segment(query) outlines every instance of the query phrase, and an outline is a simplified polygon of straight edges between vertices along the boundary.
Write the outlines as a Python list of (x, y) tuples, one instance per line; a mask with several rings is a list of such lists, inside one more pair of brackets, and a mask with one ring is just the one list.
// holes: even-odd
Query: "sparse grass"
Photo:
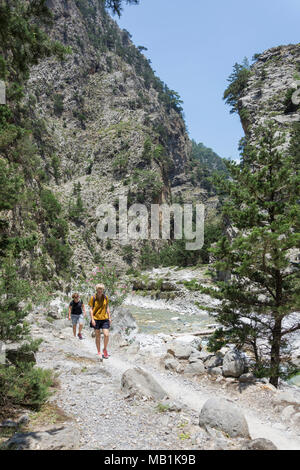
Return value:
[(183, 285), (189, 290), (192, 291), (196, 291), (200, 290), (201, 286), (196, 279), (193, 279), (189, 281), (183, 281)]
[(196, 307), (200, 310), (208, 311), (209, 312), (213, 312), (217, 309), (210, 307), (201, 305), (199, 302), (196, 301), (194, 302)]
[(30, 420), (28, 424), (24, 430), (31, 431), (35, 429), (39, 429), (44, 426), (51, 424), (57, 424), (66, 422), (71, 420), (71, 417), (66, 414), (57, 404), (53, 403), (47, 403), (44, 405), (42, 405), (41, 409), (37, 412), (32, 412), (29, 416)]
[(186, 440), (191, 438), (190, 433), (182, 433), (179, 435), (179, 439), (182, 440)]
[(84, 357), (76, 356), (70, 353), (66, 353), (65, 356), (67, 359), (78, 363), (87, 364), (95, 364), (97, 361), (98, 360), (90, 358)]
[(185, 421), (180, 423), (176, 426), (180, 429), (183, 428), (187, 425), (188, 425), (188, 421)]
[(156, 408), (158, 412), (163, 413), (169, 410), (169, 405), (167, 404), (168, 405), (164, 405), (160, 403), (159, 403)]

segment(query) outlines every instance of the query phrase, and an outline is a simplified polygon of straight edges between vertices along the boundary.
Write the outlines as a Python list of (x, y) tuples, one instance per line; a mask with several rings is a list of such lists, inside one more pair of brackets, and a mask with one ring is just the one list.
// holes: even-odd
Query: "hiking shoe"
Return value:
[(103, 352), (103, 358), (108, 359), (109, 357), (109, 356), (106, 349), (104, 349)]
[(78, 332), (78, 337), (81, 341), (83, 339), (82, 335), (79, 333)]
[(101, 362), (103, 359), (101, 352), (97, 352), (97, 355)]

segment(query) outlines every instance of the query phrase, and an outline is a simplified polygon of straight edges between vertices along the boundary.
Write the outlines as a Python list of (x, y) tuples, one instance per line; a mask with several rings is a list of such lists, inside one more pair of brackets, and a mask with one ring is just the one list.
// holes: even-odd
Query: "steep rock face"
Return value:
[[(246, 136), (251, 140), (257, 127), (271, 120), (275, 121), (280, 129), (286, 133), (286, 140), (282, 147), (287, 147), (289, 141), (289, 137), (293, 124), (300, 121), (300, 44), (275, 47), (256, 55), (256, 60), (250, 69), (250, 73), (247, 84), (241, 94), (237, 106), (242, 126)], [(230, 241), (237, 235), (238, 231), (232, 224), (229, 218), (225, 217), (223, 221), (224, 225), (224, 231)], [(299, 258), (299, 249), (290, 250), (289, 255), (292, 262), (296, 262)], [(218, 279), (222, 280), (227, 279), (231, 275), (227, 272), (219, 272)], [(215, 259), (211, 257), (212, 263)]]
[(284, 129), (288, 130), (293, 123), (300, 121), (300, 107), (292, 102), (292, 94), (299, 88), (300, 74), (300, 44), (275, 47), (270, 49), (257, 56), (257, 60), (251, 68), (251, 75), (239, 101), (239, 112), (242, 125), (246, 135), (251, 134), (257, 125), (261, 124), (270, 119), (275, 121)]
[(214, 211), (217, 205), (217, 197), (209, 198), (207, 192), (199, 185), (193, 186), (189, 179), (189, 157), (191, 150), (191, 143), (188, 138), (178, 99), (153, 73), (145, 56), (132, 43), (128, 32), (119, 28), (106, 12), (101, 1), (73, 1), (49, 0), (47, 3), (54, 15), (55, 26), (49, 35), (73, 49), (64, 62), (51, 58), (33, 68), (27, 91), (27, 101), (32, 110), (37, 127), (35, 138), (39, 146), (49, 184), (63, 205), (70, 228), (69, 242), (77, 259), (75, 271), (79, 272), (102, 260), (116, 264), (122, 268), (126, 267), (119, 240), (104, 241), (97, 239), (96, 228), (98, 222), (96, 211), (99, 204), (112, 203), (117, 207), (119, 196), (127, 196), (129, 203), (159, 203), (175, 201), (178, 196), (185, 201), (207, 202), (208, 209)]

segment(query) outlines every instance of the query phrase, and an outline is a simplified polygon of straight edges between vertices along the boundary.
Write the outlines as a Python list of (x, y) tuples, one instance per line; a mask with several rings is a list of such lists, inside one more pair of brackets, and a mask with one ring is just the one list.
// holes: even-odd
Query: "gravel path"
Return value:
[[(159, 369), (155, 360), (148, 354), (129, 356), (124, 350), (117, 347), (110, 347), (111, 357), (101, 363), (97, 361), (95, 343), (86, 330), (83, 342), (73, 337), (70, 329), (65, 328), (61, 333), (54, 331), (46, 335), (45, 330), (36, 329), (35, 334), (40, 337), (44, 336), (45, 341), (40, 348), (37, 359), (39, 366), (55, 369), (59, 374), (60, 387), (53, 399), (73, 420), (81, 434), (79, 449), (113, 449), (132, 450), (145, 449), (149, 450), (227, 449), (236, 449), (241, 447), (241, 439), (230, 440), (217, 431), (208, 433), (200, 429), (198, 425), (199, 411), (206, 400), (212, 396), (225, 397), (237, 402), (238, 406), (242, 408), (249, 425), (250, 434), (253, 439), (263, 437), (272, 441), (280, 449), (300, 449), (300, 438), (280, 423), (270, 403), (271, 392), (267, 387), (258, 392), (249, 390), (242, 394), (228, 383), (222, 386), (205, 377), (200, 381), (188, 380), (184, 376)], [(120, 389), (121, 376), (126, 369), (138, 365), (143, 367), (154, 377), (167, 392), (170, 398), (180, 404), (183, 409), (179, 412), (162, 412), (157, 409), (157, 403), (128, 397)]]

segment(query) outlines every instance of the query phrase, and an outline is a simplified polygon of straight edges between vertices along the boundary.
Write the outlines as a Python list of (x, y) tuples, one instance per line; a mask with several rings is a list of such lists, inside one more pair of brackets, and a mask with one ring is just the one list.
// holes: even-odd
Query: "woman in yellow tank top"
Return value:
[[(109, 330), (111, 323), (111, 319), (109, 307), (109, 301), (108, 297), (104, 295), (104, 290), (105, 286), (102, 284), (98, 284), (96, 287), (96, 295), (91, 297), (89, 303), (90, 309), (91, 323), (95, 329), (95, 333), (96, 337), (95, 339), (97, 350), (98, 356), (108, 359), (107, 347), (109, 339)], [(104, 343), (103, 356), (101, 356), (100, 343), (100, 329), (104, 330), (103, 331), (104, 337)]]

